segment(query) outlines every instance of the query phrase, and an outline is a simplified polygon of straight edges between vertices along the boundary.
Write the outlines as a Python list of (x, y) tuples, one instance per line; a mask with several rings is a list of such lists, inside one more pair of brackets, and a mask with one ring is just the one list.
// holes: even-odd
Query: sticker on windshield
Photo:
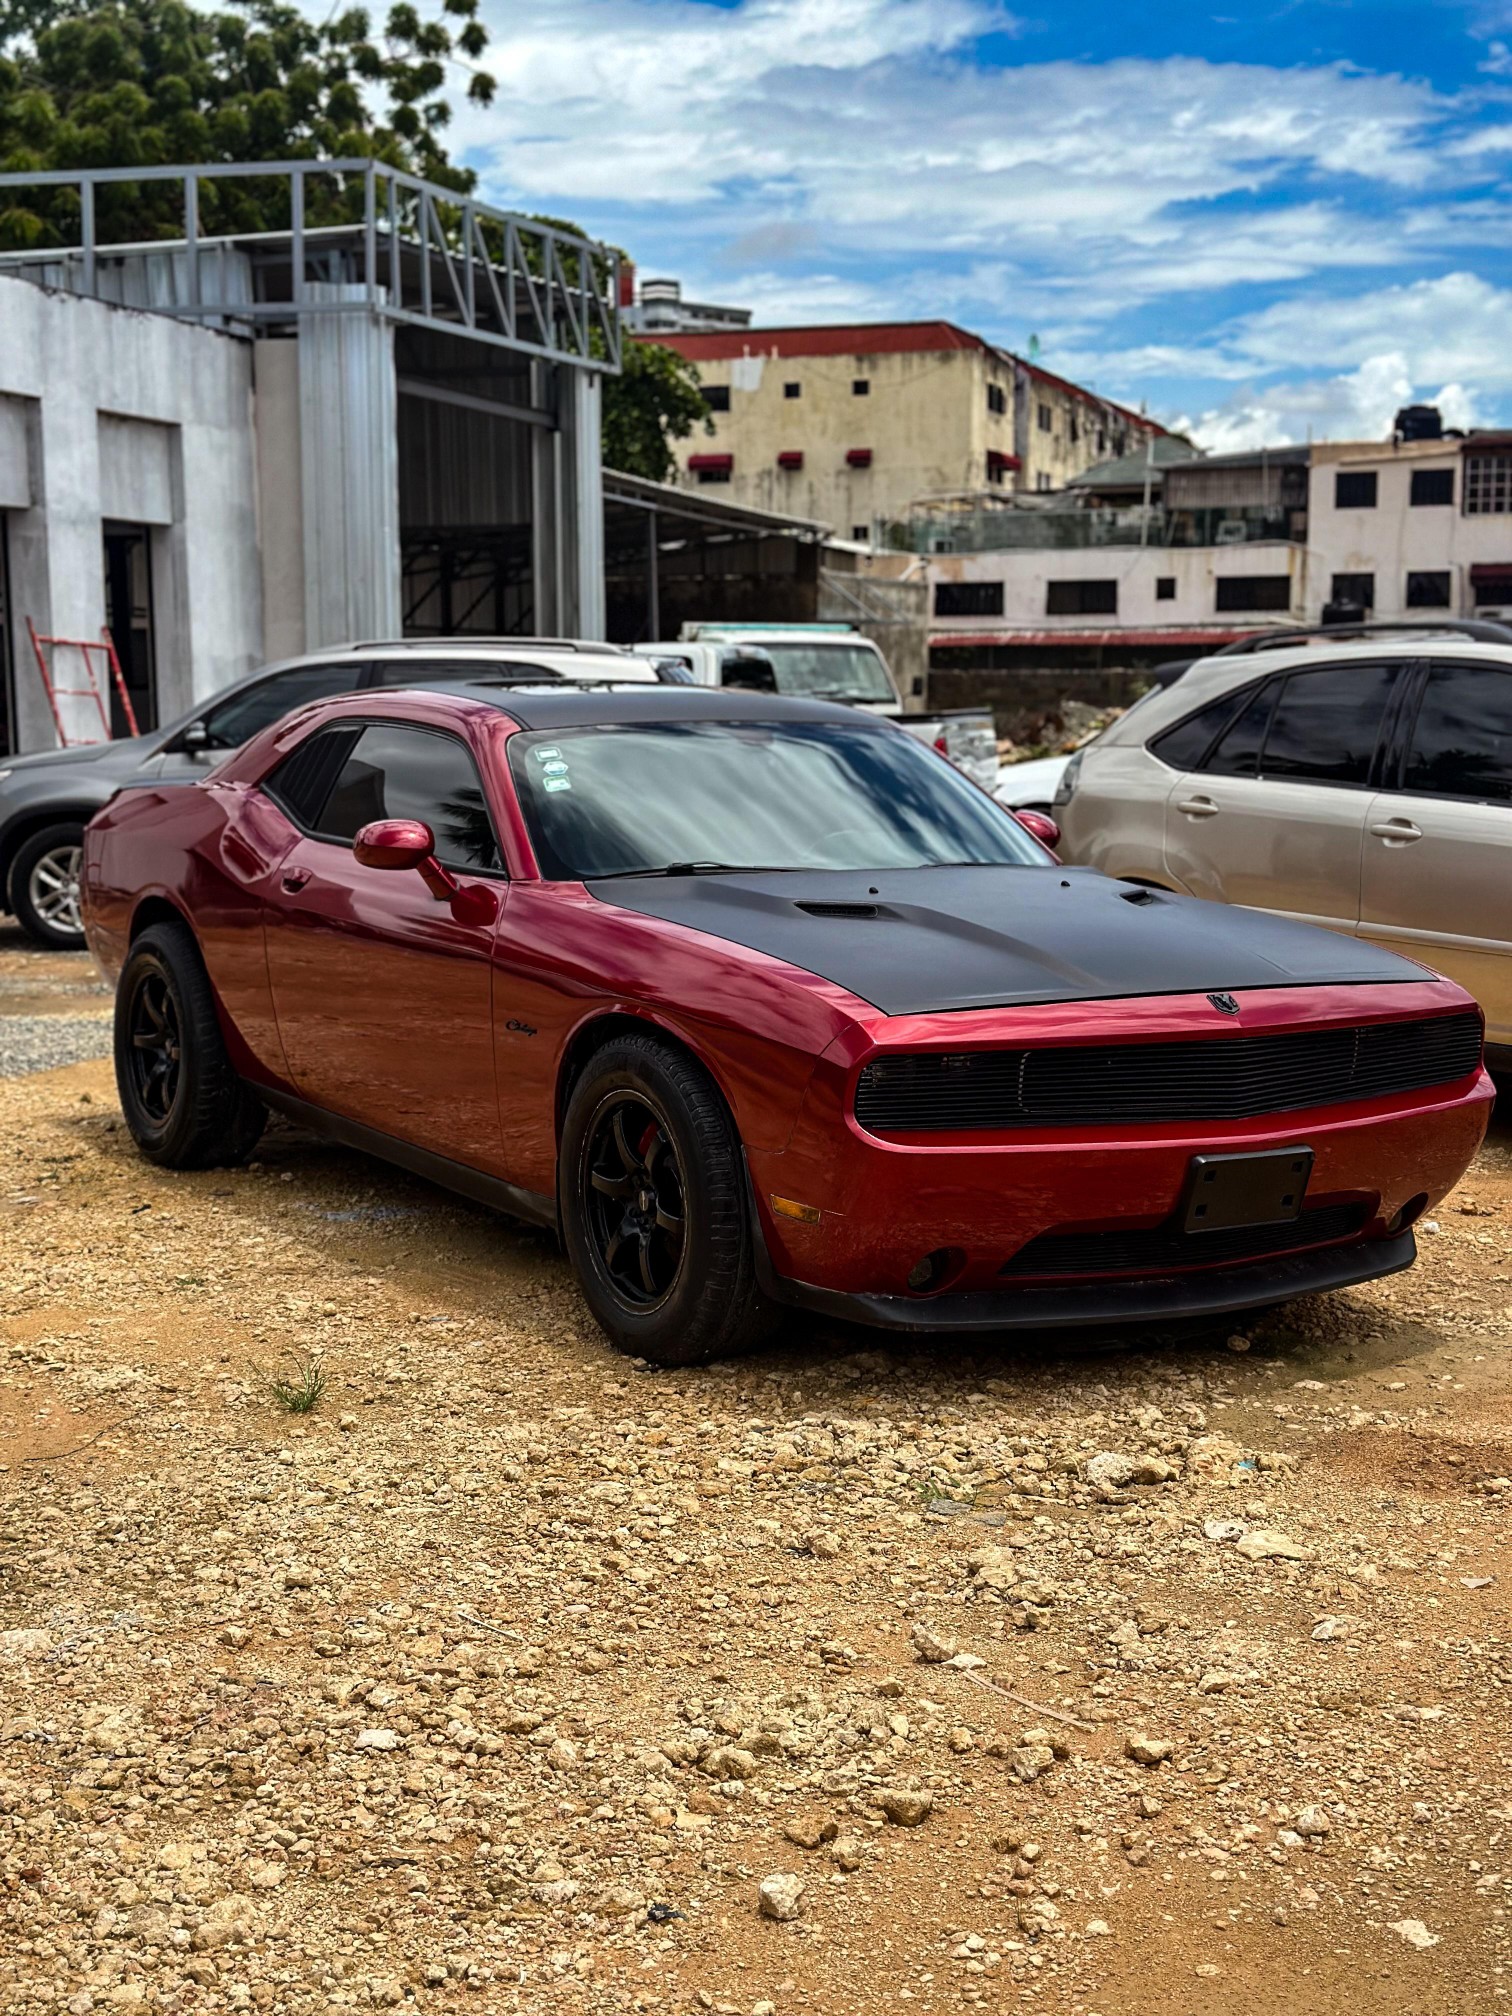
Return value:
[(545, 764), (553, 760), (561, 760), (562, 754), (561, 749), (556, 746), (549, 746), (536, 749), (532, 752), (535, 759), (538, 763)]
[(566, 761), (558, 757), (547, 761), (542, 766), (544, 776), (564, 776), (568, 774), (569, 767)]
[(543, 787), (546, 792), (555, 792), (566, 791), (572, 789), (570, 777), (565, 776), (545, 776), (543, 780)]

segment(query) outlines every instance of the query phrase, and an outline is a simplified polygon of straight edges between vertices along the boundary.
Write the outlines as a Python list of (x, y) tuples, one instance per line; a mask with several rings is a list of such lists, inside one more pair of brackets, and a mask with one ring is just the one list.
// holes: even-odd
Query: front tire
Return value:
[(689, 1365), (747, 1350), (763, 1338), (772, 1312), (756, 1283), (754, 1248), (741, 1146), (729, 1113), (708, 1074), (688, 1055), (650, 1034), (616, 1038), (592, 1056), (569, 1097), (558, 1168), (564, 1240), (590, 1310), (617, 1348), (664, 1366)]
[(9, 888), (10, 908), (23, 930), (35, 942), (51, 950), (82, 950), (86, 944), (79, 899), (84, 827), (77, 823), (60, 823), (47, 827), (28, 838), (18, 850), (12, 868)]
[(129, 1132), (144, 1155), (162, 1166), (181, 1169), (201, 1168), (244, 1161), (260, 1137), (267, 1118), (264, 1105), (233, 1070), (224, 1045), (210, 983), (192, 933), (180, 923), (149, 926), (132, 944), (116, 990), (114, 1056), (119, 1097)]

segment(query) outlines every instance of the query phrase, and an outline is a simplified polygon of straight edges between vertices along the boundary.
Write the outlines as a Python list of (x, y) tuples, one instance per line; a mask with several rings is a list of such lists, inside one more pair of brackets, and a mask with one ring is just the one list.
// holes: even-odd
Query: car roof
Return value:
[[(525, 728), (555, 731), (570, 727), (687, 721), (832, 723), (896, 733), (895, 724), (839, 703), (807, 700), (738, 689), (653, 684), (540, 686), (492, 685), (483, 680), (427, 681), (417, 692), (448, 695), (474, 703), (490, 704)], [(401, 697), (406, 688), (382, 689), (384, 699)]]

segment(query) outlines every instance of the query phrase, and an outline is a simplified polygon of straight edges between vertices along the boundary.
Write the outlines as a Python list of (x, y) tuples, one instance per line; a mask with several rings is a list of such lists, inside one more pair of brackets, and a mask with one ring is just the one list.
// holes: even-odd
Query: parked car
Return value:
[[(993, 795), (1010, 810), (1030, 810), (1046, 814), (1052, 813), (1065, 771), (1075, 751), (1050, 757), (1032, 758), (1001, 765), (998, 783)], [(1151, 683), (1129, 706), (1137, 706), (1154, 692), (1170, 687), (1188, 668), (1192, 660), (1174, 660), (1153, 667), (1147, 675)]]
[(425, 639), (334, 647), (267, 666), (165, 726), (140, 737), (65, 748), (11, 759), (0, 768), (0, 884), (6, 907), (33, 941), (57, 950), (81, 949), (85, 942), (79, 907), (78, 880), (84, 824), (117, 790), (138, 782), (194, 782), (231, 750), (298, 705), (346, 691), (441, 677), (478, 666), (523, 665), (534, 674), (590, 680), (655, 680), (656, 670), (614, 646), (512, 637), (504, 640)]
[(1478, 1009), (1459, 987), (1374, 946), (1061, 868), (1014, 818), (891, 725), (844, 707), (685, 687), (504, 687), (487, 677), (411, 693), (365, 692), (311, 706), (264, 731), (195, 787), (126, 789), (87, 828), (83, 888), (89, 942), (117, 986), (114, 1054), (125, 1120), (142, 1153), (166, 1167), (196, 1167), (250, 1153), (268, 1108), (561, 1233), (590, 1309), (616, 1345), (662, 1363), (688, 1363), (748, 1345), (782, 1304), (902, 1330), (995, 1329), (1231, 1312), (1392, 1272), (1413, 1260), (1412, 1222), (1463, 1175), (1490, 1111)]
[[(644, 644), (633, 648), (657, 662), (684, 663), (694, 683), (706, 686), (737, 686), (844, 703), (893, 720), (905, 731), (936, 748), (983, 789), (994, 792), (999, 778), (996, 729), (990, 708), (907, 713), (889, 664), (876, 644), (853, 626), (844, 623), (802, 625), (689, 623), (676, 642)], [(769, 682), (762, 668), (772, 668)]]
[(1124, 878), (1300, 919), (1391, 947), (1451, 976), (1477, 998), (1485, 1013), (1492, 1061), (1512, 1067), (1512, 630), (1492, 623), (1440, 624), (1416, 628), (1400, 625), (1273, 634), (1249, 640), (1192, 666), (1175, 689), (1150, 698), (1071, 760), (1054, 804), (1067, 858)]

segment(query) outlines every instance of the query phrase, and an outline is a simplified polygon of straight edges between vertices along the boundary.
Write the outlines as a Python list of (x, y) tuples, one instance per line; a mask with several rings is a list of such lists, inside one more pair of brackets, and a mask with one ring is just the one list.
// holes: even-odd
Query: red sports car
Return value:
[(349, 695), (285, 717), (196, 785), (126, 789), (88, 828), (83, 873), (88, 936), (117, 985), (116, 1062), (126, 1123), (149, 1158), (187, 1168), (247, 1156), (271, 1108), (561, 1234), (594, 1314), (617, 1345), (662, 1363), (692, 1362), (749, 1344), (781, 1303), (903, 1330), (989, 1330), (1234, 1312), (1387, 1274), (1414, 1260), (1413, 1221), (1460, 1177), (1480, 1143), (1491, 1103), (1478, 1008), (1459, 987), (1370, 944), (1065, 868), (1022, 825), (916, 740), (840, 706), (702, 689), (523, 687), (485, 678), (429, 690)]

